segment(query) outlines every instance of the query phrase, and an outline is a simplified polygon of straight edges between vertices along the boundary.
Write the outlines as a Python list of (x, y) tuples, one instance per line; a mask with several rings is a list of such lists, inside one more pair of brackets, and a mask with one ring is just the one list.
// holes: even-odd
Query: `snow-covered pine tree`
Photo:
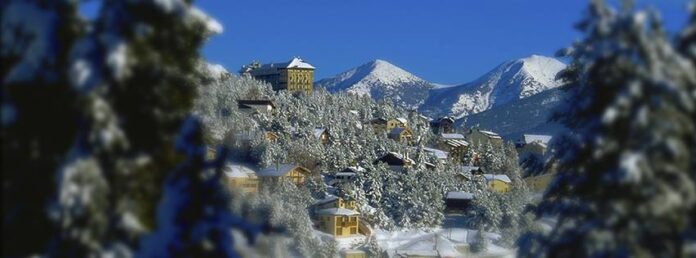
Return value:
[(548, 234), (528, 234), (520, 239), (519, 256), (526, 257), (685, 257), (684, 247), (694, 241), (686, 236), (693, 231), (693, 213), (696, 202), (696, 184), (694, 180), (694, 161), (696, 126), (694, 122), (696, 71), (693, 64), (676, 50), (663, 31), (656, 14), (649, 11), (634, 11), (630, 4), (625, 4), (618, 12), (609, 8), (601, 1), (592, 1), (585, 17), (578, 27), (586, 36), (583, 40), (574, 44), (566, 53), (574, 60), (561, 75), (571, 83), (569, 104), (560, 108), (558, 118), (576, 133), (563, 135), (555, 148), (559, 171), (536, 211), (538, 216), (552, 215), (557, 217), (557, 222)]

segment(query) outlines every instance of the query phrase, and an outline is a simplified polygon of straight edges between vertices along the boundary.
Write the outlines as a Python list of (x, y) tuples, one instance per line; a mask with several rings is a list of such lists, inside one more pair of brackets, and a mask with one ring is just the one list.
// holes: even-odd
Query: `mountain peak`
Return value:
[(410, 108), (414, 108), (421, 104), (427, 95), (427, 91), (434, 86), (418, 77), (387, 61), (380, 59), (376, 59), (371, 61), (337, 75), (331, 78), (324, 79), (316, 82), (316, 86), (323, 87), (332, 92), (344, 91), (356, 94), (370, 96), (377, 99), (384, 98), (391, 99), (397, 104)]

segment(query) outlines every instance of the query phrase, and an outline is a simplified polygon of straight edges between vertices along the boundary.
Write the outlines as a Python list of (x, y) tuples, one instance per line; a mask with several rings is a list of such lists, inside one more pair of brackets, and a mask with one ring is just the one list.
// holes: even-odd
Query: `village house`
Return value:
[(225, 177), (227, 181), (227, 185), (232, 189), (237, 189), (244, 193), (256, 193), (258, 190), (258, 179), (255, 171), (250, 167), (239, 164), (230, 163), (225, 166), (223, 170)]
[(448, 152), (451, 160), (455, 162), (461, 162), (469, 146), (469, 142), (466, 141), (464, 135), (456, 133), (442, 133), (439, 138), (437, 142), (437, 147)]
[(388, 137), (389, 138), (400, 143), (410, 145), (413, 143), (413, 133), (409, 127), (395, 127), (389, 132)]
[(416, 163), (413, 160), (399, 153), (389, 152), (384, 155), (373, 162), (374, 165), (380, 162), (387, 164), (391, 170), (399, 172), (404, 170), (406, 168), (410, 167)]
[(318, 226), (319, 230), (330, 234), (335, 237), (343, 237), (359, 234), (359, 213), (355, 209), (356, 204), (354, 200), (346, 200), (334, 196), (330, 196), (317, 202), (314, 207), (315, 213), (318, 219)]
[(329, 142), (329, 136), (330, 138), (329, 130), (325, 128), (315, 128), (313, 132), (313, 134), (318, 140), (319, 138), (320, 143), (325, 145), (326, 144)]
[(238, 108), (241, 111), (248, 114), (255, 113), (262, 113), (271, 114), (274, 112), (276, 107), (273, 101), (269, 100), (237, 100)]
[(313, 92), (314, 73), (315, 67), (298, 57), (296, 57), (287, 62), (277, 63), (261, 64), (257, 62), (253, 62), (248, 65), (242, 66), (240, 73), (242, 75), (250, 76), (258, 80), (261, 80), (270, 83), (274, 91), (285, 90), (292, 92), (301, 92), (309, 95)]
[(394, 128), (401, 127), (406, 127), (408, 126), (408, 122), (407, 119), (403, 118), (395, 118), (387, 120), (387, 124), (386, 128), (389, 132), (390, 131)]
[(349, 167), (347, 168), (342, 170), (330, 176), (327, 176), (325, 181), (326, 181), (328, 185), (333, 186), (344, 183), (348, 183), (352, 181), (356, 178), (358, 172), (364, 171), (364, 168), (360, 167)]
[(447, 151), (442, 150), (429, 147), (423, 147), (423, 151), (434, 156), (437, 160), (441, 162), (445, 162), (447, 161), (449, 156)]
[(515, 144), (517, 150), (520, 157), (531, 154), (532, 155), (544, 156), (546, 152), (548, 145), (552, 138), (552, 136), (548, 135), (540, 135), (524, 134)]
[(265, 135), (266, 140), (270, 141), (268, 142), (273, 142), (277, 141), (278, 137), (278, 134), (274, 133), (276, 132), (266, 131), (264, 137)]
[(503, 174), (482, 174), (485, 179), (489, 187), (494, 191), (500, 193), (505, 193), (509, 191), (512, 182), (508, 176)]
[(368, 122), (372, 127), (375, 134), (379, 134), (384, 133), (387, 131), (387, 120), (383, 118), (377, 118), (373, 119)]
[(448, 117), (442, 117), (434, 120), (430, 122), (430, 126), (433, 132), (433, 133), (437, 134), (448, 133), (454, 133), (454, 125), (455, 121), (453, 117), (452, 117), (446, 116)]
[(445, 211), (449, 213), (462, 212), (469, 208), (474, 198), (474, 196), (472, 193), (460, 191), (452, 191), (447, 193), (445, 199)]
[(305, 180), (311, 173), (311, 171), (304, 167), (290, 164), (280, 164), (282, 165), (273, 166), (262, 169), (257, 172), (257, 176), (263, 180), (266, 179), (275, 179), (279, 178), (284, 177), (288, 179), (292, 182), (297, 185), (303, 184)]
[(501, 136), (494, 132), (485, 130), (481, 130), (478, 128), (472, 128), (467, 135), (467, 142), (474, 144), (479, 144), (483, 145), (484, 144), (491, 143), (493, 146), (498, 147), (502, 146), (503, 140)]

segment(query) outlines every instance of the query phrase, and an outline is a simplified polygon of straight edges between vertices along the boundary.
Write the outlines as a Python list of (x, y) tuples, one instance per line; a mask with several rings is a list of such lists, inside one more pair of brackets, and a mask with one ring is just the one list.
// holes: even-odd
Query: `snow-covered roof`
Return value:
[(227, 177), (231, 178), (254, 177), (256, 172), (251, 168), (240, 164), (230, 163), (229, 163), (224, 167), (223, 171)]
[(474, 197), (473, 193), (466, 192), (460, 191), (454, 191), (446, 193), (446, 197), (448, 199), (461, 199), (470, 200), (474, 198)]
[(281, 165), (264, 168), (257, 172), (258, 177), (259, 176), (283, 176), (294, 169), (299, 167), (303, 170), (307, 170), (306, 169), (296, 165), (290, 164), (281, 164)]
[(299, 57), (295, 57), (290, 61), (286, 67), (287, 68), (300, 68), (311, 69), (315, 69), (315, 67), (306, 62), (300, 58)]
[(339, 172), (334, 175), (336, 176), (342, 176), (351, 177), (356, 176), (356, 173), (354, 172)]
[(324, 128), (315, 128), (313, 132), (313, 135), (318, 138), (319, 137), (325, 132), (328, 130)]
[(508, 183), (510, 183), (512, 182), (510, 178), (506, 175), (502, 174), (483, 174), (484, 177), (487, 181), (498, 180)]
[(529, 144), (534, 142), (543, 143), (541, 144), (547, 145), (550, 141), (552, 138), (552, 136), (548, 135), (538, 135), (528, 134), (524, 134), (523, 137), (523, 141), (525, 144)]
[(457, 133), (442, 133), (441, 136), (442, 138), (447, 139), (463, 140), (465, 139), (464, 135)]
[(395, 118), (396, 120), (403, 124), (407, 124), (407, 119), (402, 117), (398, 117), (400, 118)]
[(502, 139), (501, 136), (496, 133), (491, 131), (482, 130), (478, 131), (485, 135), (489, 137), (489, 138), (498, 139)]
[(333, 195), (330, 195), (322, 199), (316, 201), (315, 204), (316, 205), (320, 205), (332, 202), (338, 199), (338, 197)]
[(454, 147), (467, 146), (469, 146), (469, 143), (467, 141), (463, 140), (458, 140), (450, 139), (445, 141), (446, 144)]
[(238, 106), (238, 108), (250, 108), (253, 106), (269, 106), (273, 108), (275, 108), (275, 103), (271, 100), (245, 100), (239, 99), (241, 100), (237, 100)]
[(427, 147), (423, 147), (423, 150), (434, 155), (439, 159), (447, 159), (448, 157), (448, 153), (445, 151), (433, 148)]
[(352, 210), (343, 208), (329, 208), (327, 209), (323, 209), (316, 212), (317, 215), (329, 215), (348, 216), (355, 216), (360, 214), (356, 211)]

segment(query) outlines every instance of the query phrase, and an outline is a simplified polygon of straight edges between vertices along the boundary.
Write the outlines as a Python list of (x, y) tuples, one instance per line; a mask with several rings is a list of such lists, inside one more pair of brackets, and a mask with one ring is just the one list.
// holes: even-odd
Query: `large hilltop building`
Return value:
[(287, 62), (277, 63), (261, 64), (257, 62), (252, 62), (251, 64), (242, 66), (241, 70), (239, 71), (241, 75), (248, 75), (271, 84), (274, 90), (287, 90), (293, 92), (302, 92), (308, 95), (313, 91), (313, 74), (315, 67), (298, 57), (296, 57)]

